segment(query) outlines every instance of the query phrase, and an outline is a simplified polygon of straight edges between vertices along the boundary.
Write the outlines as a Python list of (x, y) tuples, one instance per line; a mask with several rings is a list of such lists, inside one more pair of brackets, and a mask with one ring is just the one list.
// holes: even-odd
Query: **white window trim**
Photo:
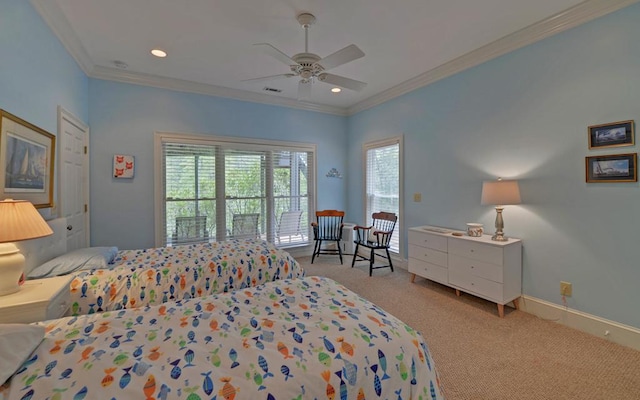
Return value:
[(367, 150), (399, 144), (399, 192), (399, 210), (398, 223), (400, 223), (400, 229), (398, 230), (399, 238), (399, 250), (398, 254), (403, 260), (406, 259), (405, 254), (405, 241), (406, 239), (404, 219), (404, 164), (403, 135), (399, 135), (379, 140), (364, 143), (362, 149), (362, 160), (363, 182), (362, 190), (363, 206), (363, 217), (362, 221), (367, 221), (368, 216), (366, 203), (367, 199)]
[(157, 247), (163, 246), (165, 233), (163, 224), (164, 218), (164, 206), (163, 201), (164, 195), (162, 181), (162, 144), (166, 141), (173, 141), (181, 143), (197, 144), (226, 143), (234, 146), (234, 148), (242, 148), (253, 149), (253, 145), (271, 146), (278, 149), (287, 149), (292, 151), (313, 152), (312, 162), (314, 170), (314, 176), (311, 185), (313, 192), (310, 198), (309, 215), (315, 215), (317, 200), (317, 151), (317, 145), (312, 143), (272, 140), (241, 137), (235, 137), (211, 135), (183, 133), (155, 131), (154, 134), (154, 223), (155, 245)]

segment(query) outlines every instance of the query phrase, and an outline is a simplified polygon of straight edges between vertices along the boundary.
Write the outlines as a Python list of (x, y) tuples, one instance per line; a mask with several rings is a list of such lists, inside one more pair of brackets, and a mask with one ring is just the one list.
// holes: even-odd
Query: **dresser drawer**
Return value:
[(503, 265), (503, 250), (501, 247), (497, 247), (469, 240), (459, 239), (449, 239), (449, 253), (459, 255), (468, 258), (498, 265)]
[(499, 283), (492, 281), (473, 275), (461, 273), (459, 271), (449, 270), (448, 273), (449, 283), (460, 288), (460, 289), (498, 303), (504, 304), (503, 297), (503, 285)]
[(447, 265), (447, 259), (448, 255), (444, 252), (430, 248), (423, 247), (413, 244), (409, 244), (408, 248), (409, 250), (409, 257), (444, 267), (448, 266)]
[(452, 253), (448, 258), (449, 260), (448, 268), (462, 274), (469, 274), (490, 280), (499, 283), (503, 283), (504, 271), (502, 266), (460, 256)]
[(441, 251), (447, 253), (447, 237), (423, 232), (409, 231), (409, 244), (413, 244), (419, 246), (425, 247)]
[(413, 258), (409, 258), (409, 264), (408, 268), (409, 272), (423, 277), (431, 280), (446, 284), (448, 283), (448, 273), (447, 268), (437, 265)]

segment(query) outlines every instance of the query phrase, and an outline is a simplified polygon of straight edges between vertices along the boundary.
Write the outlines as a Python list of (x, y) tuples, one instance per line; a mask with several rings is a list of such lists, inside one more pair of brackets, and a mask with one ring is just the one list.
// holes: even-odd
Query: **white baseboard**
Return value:
[(605, 339), (615, 343), (635, 349), (640, 351), (640, 329), (609, 320), (579, 311), (568, 308), (533, 297), (529, 296), (523, 295), (520, 302), (520, 310), (534, 315), (540, 318), (558, 323)]

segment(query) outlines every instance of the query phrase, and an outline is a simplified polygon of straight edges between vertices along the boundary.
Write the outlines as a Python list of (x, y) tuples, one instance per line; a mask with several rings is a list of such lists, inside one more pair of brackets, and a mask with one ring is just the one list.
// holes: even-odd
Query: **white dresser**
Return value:
[(409, 228), (409, 272), (413, 273), (411, 281), (415, 280), (416, 275), (438, 282), (456, 289), (456, 293), (459, 297), (461, 291), (469, 293), (496, 303), (500, 317), (504, 317), (504, 305), (512, 301), (516, 309), (521, 295), (522, 261), (522, 240), (511, 238), (505, 242), (492, 241), (490, 234), (481, 237), (457, 236), (452, 235), (456, 231), (446, 228), (427, 226)]

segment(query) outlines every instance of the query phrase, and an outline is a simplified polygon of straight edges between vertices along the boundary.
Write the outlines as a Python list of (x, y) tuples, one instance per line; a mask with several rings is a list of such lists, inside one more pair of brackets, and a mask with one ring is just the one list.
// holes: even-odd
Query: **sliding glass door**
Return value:
[(307, 245), (309, 238), (309, 211), (312, 207), (315, 145), (265, 141), (254, 142), (229, 138), (210, 137), (156, 133), (156, 156), (160, 174), (155, 178), (160, 191), (156, 196), (156, 239), (160, 246), (199, 242), (226, 240), (232, 238), (251, 238), (264, 239), (285, 246)]

